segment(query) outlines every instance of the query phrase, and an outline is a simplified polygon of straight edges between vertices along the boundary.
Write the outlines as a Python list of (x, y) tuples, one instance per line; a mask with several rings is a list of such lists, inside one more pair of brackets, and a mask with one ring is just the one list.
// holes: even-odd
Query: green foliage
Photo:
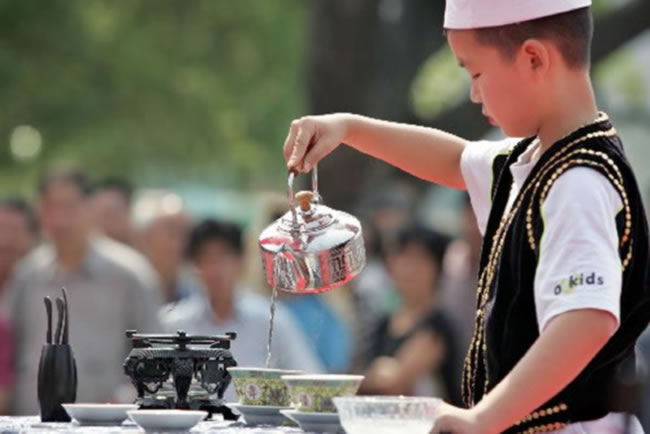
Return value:
[(427, 59), (420, 68), (411, 88), (411, 99), (415, 114), (422, 119), (433, 119), (444, 111), (466, 99), (469, 94), (469, 79), (466, 72), (460, 68), (450, 49), (445, 45)]
[(619, 50), (597, 65), (594, 69), (594, 80), (597, 85), (612, 98), (616, 100), (612, 102), (622, 109), (628, 112), (648, 112), (650, 109), (647, 98), (650, 93), (647, 82), (644, 78), (645, 71), (637, 57), (633, 56), (629, 50)]
[[(299, 0), (236, 0), (0, 0), (0, 145), (1, 191), (31, 192), (34, 178), (48, 164), (64, 161), (80, 164), (93, 175), (122, 174), (148, 184), (170, 184), (174, 181), (207, 181), (223, 186), (249, 187), (282, 181), (285, 176), (280, 150), (289, 121), (302, 112), (302, 84), (300, 75), (304, 50), (305, 3)], [(36, 128), (42, 136), (42, 152), (34, 158), (17, 162), (9, 147), (11, 132), (22, 124)]]

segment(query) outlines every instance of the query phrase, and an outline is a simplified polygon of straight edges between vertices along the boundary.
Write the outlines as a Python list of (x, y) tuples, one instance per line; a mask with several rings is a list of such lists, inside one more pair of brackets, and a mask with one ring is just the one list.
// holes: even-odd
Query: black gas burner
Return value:
[(230, 344), (236, 337), (236, 333), (232, 332), (219, 336), (191, 336), (180, 330), (175, 334), (139, 334), (134, 330), (127, 330), (126, 335), (131, 342), (132, 348), (123, 365), (125, 374), (129, 377), (136, 388), (138, 396), (136, 404), (145, 409), (194, 409), (223, 414), (226, 419), (237, 419), (224, 404), (223, 396), (231, 380), (227, 368), (237, 365), (230, 351)]

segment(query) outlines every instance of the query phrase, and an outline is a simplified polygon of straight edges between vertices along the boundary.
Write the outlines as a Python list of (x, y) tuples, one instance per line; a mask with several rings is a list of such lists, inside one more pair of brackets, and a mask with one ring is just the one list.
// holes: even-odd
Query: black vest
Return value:
[(463, 394), (467, 407), (475, 404), (510, 372), (539, 336), (533, 290), (540, 240), (544, 229), (541, 208), (551, 185), (560, 175), (573, 167), (590, 167), (605, 176), (619, 193), (624, 205), (616, 220), (620, 241), (619, 252), (623, 266), (623, 280), (620, 310), (620, 325), (618, 330), (578, 377), (556, 396), (512, 427), (507, 432), (534, 432), (560, 428), (568, 423), (601, 418), (609, 412), (625, 410), (614, 397), (620, 389), (620, 378), (625, 368), (634, 367), (634, 343), (650, 320), (650, 275), (648, 267), (650, 257), (648, 227), (639, 189), (632, 170), (624, 154), (622, 144), (606, 115), (602, 114), (595, 122), (579, 129), (557, 142), (541, 156), (522, 187), (509, 213), (505, 213), (512, 182), (510, 167), (532, 142), (532, 138), (522, 140), (506, 155), (497, 156), (493, 164), (494, 183), (492, 193), (492, 206), (486, 230), (481, 258), (475, 330), (463, 372)]

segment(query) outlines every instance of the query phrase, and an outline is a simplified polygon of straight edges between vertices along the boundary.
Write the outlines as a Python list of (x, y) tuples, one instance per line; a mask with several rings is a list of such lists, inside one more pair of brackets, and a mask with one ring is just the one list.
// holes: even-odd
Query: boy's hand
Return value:
[(309, 116), (303, 117), (292, 122), (284, 145), (283, 152), (288, 168), (304, 172), (308, 172), (319, 161), (335, 149), (344, 139), (348, 131), (350, 116), (345, 114), (329, 114), (331, 115)]
[(491, 433), (486, 426), (479, 426), (477, 414), (474, 409), (464, 409), (452, 406), (448, 404), (443, 404), (437, 409), (435, 421), (431, 434), (486, 434)]

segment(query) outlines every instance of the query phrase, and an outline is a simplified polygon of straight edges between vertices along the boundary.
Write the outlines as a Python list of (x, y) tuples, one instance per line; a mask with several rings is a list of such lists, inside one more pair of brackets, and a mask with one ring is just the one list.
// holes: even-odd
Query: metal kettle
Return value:
[(259, 239), (265, 278), (270, 286), (293, 293), (312, 293), (323, 292), (342, 285), (356, 277), (364, 267), (366, 260), (361, 224), (355, 217), (347, 213), (330, 208), (322, 204), (318, 191), (317, 167), (312, 168), (312, 190), (293, 193), (293, 183), (297, 172), (289, 172), (288, 187), (289, 211), (262, 232)]

